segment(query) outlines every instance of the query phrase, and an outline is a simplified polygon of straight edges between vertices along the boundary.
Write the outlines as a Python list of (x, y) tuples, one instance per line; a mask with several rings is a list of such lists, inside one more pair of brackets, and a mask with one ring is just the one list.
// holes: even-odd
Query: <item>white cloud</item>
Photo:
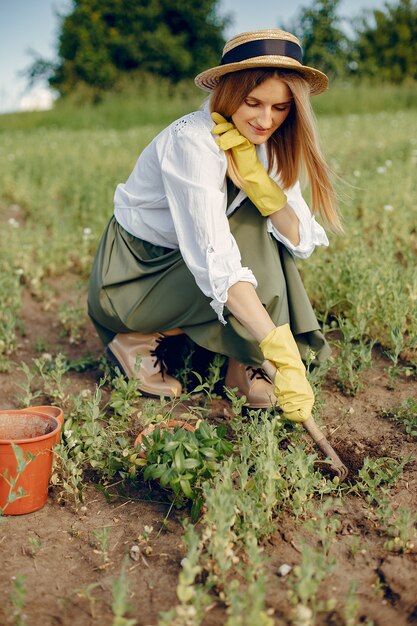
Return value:
[(44, 87), (35, 87), (32, 91), (24, 96), (20, 99), (18, 108), (22, 111), (26, 111), (47, 110), (53, 108), (54, 98), (50, 90)]

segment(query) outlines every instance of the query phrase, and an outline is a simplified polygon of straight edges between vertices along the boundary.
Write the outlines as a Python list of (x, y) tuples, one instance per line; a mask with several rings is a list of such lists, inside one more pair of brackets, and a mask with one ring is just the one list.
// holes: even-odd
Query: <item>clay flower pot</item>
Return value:
[[(60, 441), (60, 436), (63, 423), (63, 412), (59, 407), (41, 406), (20, 410), (6, 410), (0, 411), (0, 507), (6, 515), (16, 515), (30, 513), (43, 507), (47, 499), (49, 481), (51, 476), (53, 455), (52, 450), (53, 446)], [(26, 460), (31, 459), (21, 473), (13, 490), (14, 494), (23, 489), (24, 495), (7, 504), (10, 488), (8, 481), (18, 476), (18, 465), (12, 444), (18, 445)]]

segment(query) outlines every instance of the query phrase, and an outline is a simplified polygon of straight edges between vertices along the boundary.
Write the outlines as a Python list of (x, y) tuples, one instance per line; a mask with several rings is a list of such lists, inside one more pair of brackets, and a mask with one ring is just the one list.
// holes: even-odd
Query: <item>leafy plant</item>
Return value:
[(197, 518), (202, 506), (202, 482), (212, 477), (219, 471), (220, 463), (224, 458), (232, 453), (233, 445), (225, 438), (226, 430), (226, 425), (221, 425), (216, 428), (201, 420), (193, 433), (177, 426), (172, 430), (157, 426), (153, 433), (142, 438), (146, 463), (143, 476), (145, 480), (158, 480), (161, 486), (172, 490), (175, 497), (175, 503), (179, 506), (183, 505), (188, 499), (193, 502), (192, 511), (193, 520)]
[(386, 486), (393, 486), (402, 474), (405, 466), (414, 459), (410, 456), (401, 461), (388, 457), (381, 457), (377, 459), (366, 458), (362, 467), (359, 471), (359, 477), (355, 489), (364, 495), (370, 504), (378, 502), (381, 497), (381, 490)]

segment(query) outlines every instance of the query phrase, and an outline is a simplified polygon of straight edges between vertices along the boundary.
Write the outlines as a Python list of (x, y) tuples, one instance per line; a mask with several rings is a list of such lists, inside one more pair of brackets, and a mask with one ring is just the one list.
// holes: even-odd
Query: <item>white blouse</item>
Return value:
[[(214, 125), (207, 106), (204, 110), (191, 113), (174, 122), (160, 133), (143, 151), (126, 183), (117, 185), (114, 198), (114, 215), (119, 224), (132, 235), (154, 244), (173, 249), (180, 249), (184, 260), (204, 294), (212, 299), (210, 304), (216, 312), (221, 322), (225, 323), (223, 309), (228, 297), (228, 289), (237, 282), (246, 281), (258, 286), (251, 269), (242, 266), (240, 253), (229, 226), (228, 217), (247, 196), (241, 190), (228, 208), (226, 177), (227, 163), (225, 153), (216, 145), (216, 138), (211, 132)], [(274, 227), (271, 220), (267, 219), (267, 230), (295, 255), (301, 258), (309, 257), (316, 245), (328, 245), (328, 239), (322, 227), (316, 222), (302, 196), (299, 183), (285, 191), (287, 200), (299, 219), (300, 242), (296, 247)], [(258, 152), (261, 161), (266, 166), (266, 151), (264, 146), (260, 146)]]

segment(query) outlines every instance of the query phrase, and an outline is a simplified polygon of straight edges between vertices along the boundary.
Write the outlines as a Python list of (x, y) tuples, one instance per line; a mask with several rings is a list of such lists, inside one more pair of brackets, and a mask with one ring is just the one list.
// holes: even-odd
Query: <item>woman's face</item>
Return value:
[(288, 86), (277, 77), (274, 76), (267, 79), (255, 88), (248, 94), (243, 102), (232, 116), (232, 121), (241, 134), (245, 136), (251, 143), (259, 145), (266, 142), (271, 136), (284, 122), (290, 111), (292, 100), (292, 95)]

